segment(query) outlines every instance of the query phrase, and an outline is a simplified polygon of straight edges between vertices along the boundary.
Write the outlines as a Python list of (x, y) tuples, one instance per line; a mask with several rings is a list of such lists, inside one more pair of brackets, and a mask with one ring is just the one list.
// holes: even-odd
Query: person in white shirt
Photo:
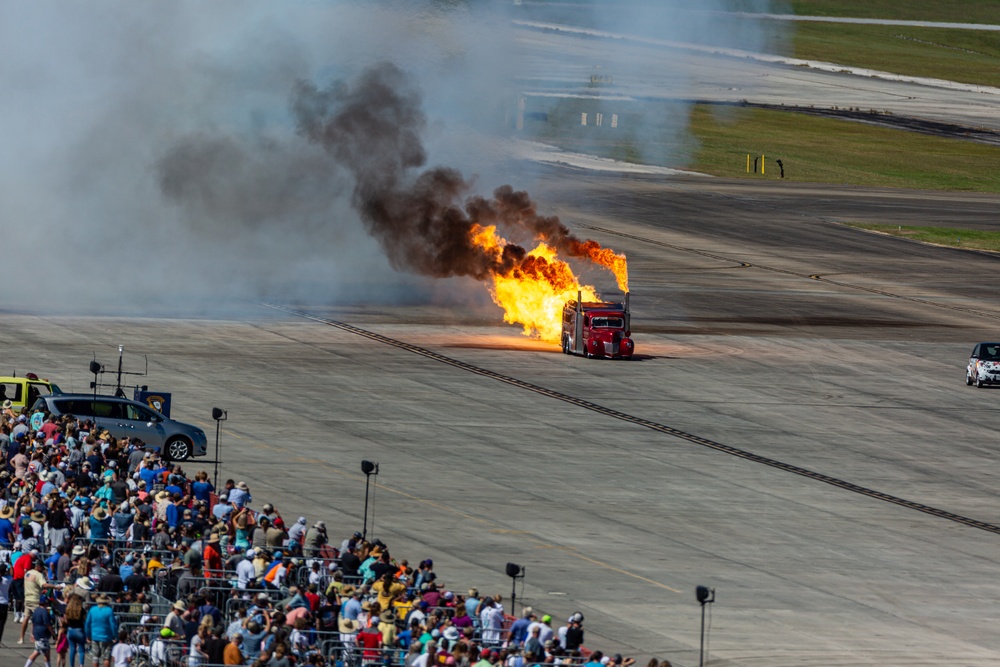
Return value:
[(128, 637), (128, 631), (123, 628), (119, 630), (118, 641), (111, 651), (111, 657), (114, 667), (127, 667), (135, 655), (135, 652), (132, 647), (127, 641)]
[(497, 601), (492, 598), (488, 597), (484, 599), (480, 616), (482, 631), (482, 642), (484, 646), (493, 646), (498, 645), (501, 641), (502, 627), (504, 619), (504, 611), (502, 605)]
[(246, 554), (245, 558), (236, 565), (236, 573), (238, 578), (237, 587), (241, 590), (246, 590), (249, 585), (256, 579), (256, 569), (252, 561), (256, 555), (255, 549), (249, 549)]

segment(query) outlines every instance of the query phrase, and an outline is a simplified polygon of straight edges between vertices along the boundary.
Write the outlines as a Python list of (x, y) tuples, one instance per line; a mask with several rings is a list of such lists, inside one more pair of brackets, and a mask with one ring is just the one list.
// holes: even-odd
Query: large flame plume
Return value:
[[(418, 171), (427, 158), (420, 136), (426, 124), (418, 94), (402, 71), (385, 62), (367, 70), (353, 85), (338, 82), (323, 90), (308, 82), (298, 82), (292, 103), (299, 133), (322, 147), (354, 176), (353, 203), (370, 233), (378, 240), (395, 268), (437, 277), (467, 276), (486, 282), (495, 301), (505, 309), (505, 320), (522, 324), (526, 334), (553, 341), (559, 340), (561, 311), (565, 302), (583, 291), (585, 300), (597, 299), (595, 289), (581, 285), (564, 258), (586, 260), (608, 269), (615, 275), (619, 289), (628, 292), (626, 257), (591, 240), (578, 239), (557, 217), (539, 215), (532, 197), (507, 185), (495, 189), (491, 197), (469, 194), (473, 186), (457, 170), (441, 166)], [(536, 244), (529, 252), (520, 242)]]
[[(528, 253), (522, 261), (508, 272), (494, 274), (489, 288), (493, 300), (504, 309), (504, 321), (523, 325), (523, 334), (547, 341), (558, 342), (561, 334), (561, 315), (564, 304), (581, 293), (584, 300), (592, 301), (599, 297), (593, 286), (580, 284), (569, 265), (557, 257), (555, 249), (544, 243), (540, 243)], [(481, 227), (477, 225), (472, 228), (472, 241), (486, 252), (499, 256), (508, 243), (497, 234), (496, 226)]]

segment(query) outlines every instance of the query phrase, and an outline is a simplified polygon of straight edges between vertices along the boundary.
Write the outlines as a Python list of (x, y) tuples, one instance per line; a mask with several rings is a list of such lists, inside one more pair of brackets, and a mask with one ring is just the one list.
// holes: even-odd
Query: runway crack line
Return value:
[(699, 436), (656, 422), (619, 411), (446, 356), (418, 346), (352, 325), (276, 304), (262, 303), (259, 305), (319, 323), (428, 358), (471, 373), (500, 381), (509, 385), (571, 404), (584, 409), (678, 438), (742, 459), (801, 476), (845, 490), (923, 513), (1000, 535), (1000, 526), (957, 514), (874, 490), (834, 477), (763, 456)]

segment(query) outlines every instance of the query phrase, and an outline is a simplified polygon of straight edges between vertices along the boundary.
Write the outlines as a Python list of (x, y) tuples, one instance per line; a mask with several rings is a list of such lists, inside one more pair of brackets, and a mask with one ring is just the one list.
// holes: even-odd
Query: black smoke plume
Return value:
[(498, 187), (490, 198), (469, 194), (472, 185), (457, 170), (443, 166), (417, 171), (427, 163), (421, 135), (427, 123), (421, 107), (421, 97), (402, 70), (390, 63), (382, 63), (366, 70), (350, 85), (338, 81), (324, 90), (307, 81), (298, 81), (293, 92), (292, 106), (299, 134), (320, 145), (354, 176), (352, 202), (370, 233), (378, 240), (394, 267), (436, 277), (469, 276), (479, 279), (529, 268), (523, 263), (528, 252), (521, 246), (510, 242), (499, 257), (485, 251), (471, 241), (474, 225), (496, 225), (502, 235), (540, 240), (571, 256), (588, 257), (600, 245), (574, 237), (556, 216), (539, 216), (531, 196), (508, 185)]

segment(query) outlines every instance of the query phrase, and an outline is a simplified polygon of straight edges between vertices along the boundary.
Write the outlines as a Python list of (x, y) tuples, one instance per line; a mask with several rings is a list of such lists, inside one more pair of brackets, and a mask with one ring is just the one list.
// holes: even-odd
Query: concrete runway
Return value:
[[(744, 459), (344, 331), (251, 305), (241, 320), (120, 319), (3, 314), (0, 327), (8, 367), (45, 374), (69, 389), (86, 390), (91, 356), (111, 366), (120, 343), (131, 371), (149, 354), (149, 387), (173, 392), (175, 417), (214, 429), (209, 416), (213, 405), (230, 411), (222, 430), (222, 475), (249, 482), (257, 507), (271, 500), (285, 516), (326, 520), (337, 540), (362, 526), (365, 458), (381, 463), (368, 531), (412, 563), (429, 556), (448, 587), (502, 594), (509, 607), (508, 560), (527, 566), (527, 579), (516, 600), (553, 615), (559, 626), (572, 611), (583, 611), (589, 647), (697, 665), (700, 617), (694, 586), (715, 586), (707, 655), (713, 665), (996, 665), (1000, 655), (996, 631), (1000, 535)], [(494, 309), (450, 303), (389, 307), (296, 306), (474, 365), (720, 443), (971, 519), (999, 525), (996, 431), (998, 390), (965, 387), (964, 366), (974, 342), (995, 338), (1000, 312), (993, 255), (930, 247), (846, 228), (838, 222), (856, 220), (994, 228), (1000, 197), (712, 180), (601, 176), (543, 168), (535, 196), (582, 233), (629, 254), (637, 361), (589, 361), (522, 338)], [(611, 290), (611, 278), (595, 272), (598, 288)]]

